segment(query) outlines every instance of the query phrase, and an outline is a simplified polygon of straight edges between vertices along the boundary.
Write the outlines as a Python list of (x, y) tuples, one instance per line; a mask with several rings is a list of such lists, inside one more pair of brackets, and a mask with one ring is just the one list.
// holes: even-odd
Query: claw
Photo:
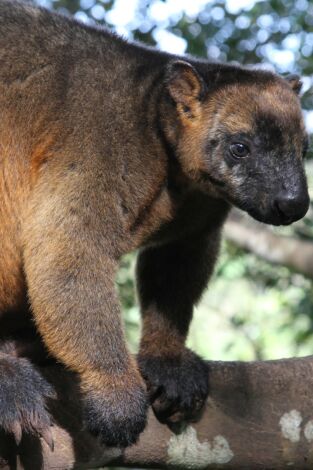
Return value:
[(179, 422), (183, 421), (185, 417), (183, 412), (181, 411), (177, 411), (168, 417), (168, 420), (173, 424), (179, 423)]
[(16, 421), (12, 424), (11, 431), (13, 433), (15, 441), (17, 446), (20, 444), (22, 437), (22, 429), (20, 423), (17, 421)]
[(40, 432), (41, 436), (45, 442), (46, 442), (49, 447), (52, 453), (54, 450), (54, 439), (50, 428), (46, 428)]

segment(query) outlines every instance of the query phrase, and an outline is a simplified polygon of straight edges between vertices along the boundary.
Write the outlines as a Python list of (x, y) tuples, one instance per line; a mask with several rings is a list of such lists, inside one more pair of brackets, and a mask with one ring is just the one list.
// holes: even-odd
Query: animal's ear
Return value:
[(302, 87), (302, 82), (299, 76), (294, 74), (286, 76), (286, 79), (291, 87), (297, 95), (299, 95), (301, 91)]
[(171, 63), (168, 67), (166, 75), (166, 87), (171, 97), (176, 104), (178, 112), (184, 120), (187, 119), (192, 120), (198, 117), (201, 112), (201, 103), (206, 93), (206, 85), (203, 79), (192, 65), (184, 61), (178, 60)]

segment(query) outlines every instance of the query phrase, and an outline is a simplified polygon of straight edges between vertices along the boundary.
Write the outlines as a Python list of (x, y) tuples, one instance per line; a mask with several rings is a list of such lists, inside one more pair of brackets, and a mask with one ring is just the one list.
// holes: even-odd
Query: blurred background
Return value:
[[(259, 224), (238, 212), (234, 213), (225, 228), (221, 255), (212, 280), (196, 310), (189, 337), (189, 346), (206, 358), (222, 360), (241, 360), (268, 359), (313, 354), (313, 207), (304, 219), (288, 228), (278, 229)], [(100, 23), (131, 40), (136, 39), (173, 53), (198, 55), (216, 61), (233, 61), (242, 64), (254, 64), (275, 70), (282, 74), (299, 73), (304, 81), (302, 103), (309, 132), (313, 134), (313, 0), (276, 0), (266, 1), (244, 0), (211, 1), (203, 0), (36, 0), (37, 4), (74, 16), (80, 21), (92, 24)], [(123, 259), (117, 280), (125, 319), (128, 339), (132, 350), (136, 352), (140, 331), (140, 320), (134, 285), (135, 254), (130, 254)], [(306, 163), (312, 199), (313, 195), (313, 152), (310, 148)]]

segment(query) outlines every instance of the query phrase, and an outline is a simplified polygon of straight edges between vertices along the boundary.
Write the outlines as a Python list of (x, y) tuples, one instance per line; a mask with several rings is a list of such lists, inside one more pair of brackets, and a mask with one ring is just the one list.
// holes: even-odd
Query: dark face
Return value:
[(302, 156), (305, 151), (307, 137), (303, 136), (303, 144), (298, 149), (290, 134), (283, 135), (278, 126), (269, 116), (260, 116), (256, 123), (256, 133), (243, 132), (239, 133), (225, 133), (221, 143), (225, 163), (232, 171), (231, 188), (220, 188), (225, 194), (227, 199), (235, 205), (244, 210), (259, 221), (275, 225), (287, 225), (303, 217), (307, 212), (309, 205), (309, 198), (306, 179), (303, 166)]
[(175, 106), (175, 123), (165, 117), (164, 122), (168, 138), (176, 149), (177, 154), (184, 172), (212, 195), (219, 196), (247, 212), (257, 220), (274, 225), (287, 225), (303, 217), (309, 208), (309, 197), (303, 163), (303, 158), (308, 144), (298, 94), (301, 85), (298, 77), (293, 77), (287, 81), (273, 74), (264, 75), (260, 72), (245, 72), (251, 79), (235, 78), (232, 84), (217, 86), (214, 92), (206, 93), (212, 79), (208, 75), (206, 83), (191, 65), (178, 60), (170, 66), (166, 83), (169, 94)]
[[(272, 87), (263, 97), (261, 92), (257, 98), (245, 97), (233, 95), (239, 109), (246, 106), (244, 113), (239, 114), (238, 119), (231, 119), (227, 115), (217, 123), (214, 136), (207, 143), (207, 170), (217, 191), (228, 201), (247, 212), (256, 219), (262, 222), (277, 225), (287, 225), (303, 217), (307, 212), (309, 205), (309, 197), (303, 163), (303, 158), (306, 151), (308, 139), (304, 127), (298, 100), (293, 91), (286, 88)], [(231, 107), (236, 106), (234, 101)]]

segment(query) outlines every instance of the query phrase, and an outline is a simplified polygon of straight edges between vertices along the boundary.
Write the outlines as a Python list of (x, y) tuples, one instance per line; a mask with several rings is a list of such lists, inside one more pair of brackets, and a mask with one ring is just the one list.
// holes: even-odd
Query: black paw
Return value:
[(93, 435), (98, 436), (101, 442), (107, 446), (114, 447), (126, 447), (133, 444), (137, 441), (140, 434), (145, 429), (148, 404), (145, 390), (141, 386), (136, 389), (128, 390), (125, 383), (125, 388), (107, 392), (104, 390), (102, 394), (90, 392), (84, 399), (84, 421), (87, 428)]
[(141, 355), (138, 359), (139, 367), (143, 377), (146, 381), (151, 404), (155, 414), (159, 421), (166, 424), (174, 430), (179, 430), (182, 425), (187, 422), (197, 421), (199, 419), (209, 391), (208, 371), (208, 367), (206, 363), (194, 353), (186, 349), (182, 355), (178, 357), (165, 357), (147, 356)]
[(0, 426), (4, 431), (13, 435), (17, 444), (19, 444), (21, 440), (23, 432), (41, 437), (47, 442), (51, 449), (53, 449), (53, 440), (50, 428), (51, 424), (51, 420), (48, 412), (46, 408), (46, 399), (55, 397), (55, 394), (51, 386), (36, 370), (28, 360), (3, 355), (0, 359)]

